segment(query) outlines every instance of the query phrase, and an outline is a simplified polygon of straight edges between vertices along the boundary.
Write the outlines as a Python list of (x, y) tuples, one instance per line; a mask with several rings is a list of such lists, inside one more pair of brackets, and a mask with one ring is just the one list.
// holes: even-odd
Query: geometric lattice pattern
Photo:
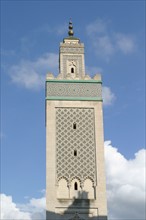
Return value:
[(57, 177), (57, 181), (64, 177), (69, 183), (72, 179), (77, 178), (82, 184), (86, 178), (90, 178), (94, 184), (96, 177), (96, 173), (95, 164), (96, 164), (95, 157), (96, 153), (95, 152), (95, 136), (94, 131), (95, 133), (94, 124), (94, 108), (66, 108), (56, 108), (56, 147)]
[(101, 83), (85, 83), (87, 82), (81, 83), (82, 82), (78, 83), (74, 82), (75, 83), (55, 82), (47, 82), (47, 88), (46, 95), (47, 97), (51, 96), (56, 97), (81, 97), (88, 98), (86, 97), (93, 98), (97, 98), (101, 99), (102, 95)]

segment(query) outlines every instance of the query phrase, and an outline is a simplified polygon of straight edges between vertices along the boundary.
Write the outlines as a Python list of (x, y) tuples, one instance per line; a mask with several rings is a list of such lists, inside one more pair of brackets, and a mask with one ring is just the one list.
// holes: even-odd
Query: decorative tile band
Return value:
[(55, 100), (89, 100), (102, 101), (102, 88), (101, 83), (91, 82), (93, 83), (85, 82), (80, 82), (74, 81), (74, 83), (69, 81), (70, 82), (61, 81), (63, 82), (55, 81), (47, 81), (46, 84), (46, 99)]
[(63, 83), (98, 83), (102, 84), (102, 81), (101, 80), (97, 80), (91, 79), (87, 80), (75, 79), (59, 79), (59, 81), (56, 77), (56, 79), (54, 78), (52, 79), (47, 79), (46, 82), (50, 82)]
[(98, 101), (102, 102), (104, 100), (102, 99), (97, 98), (83, 97), (59, 97), (55, 96), (57, 97), (52, 96), (50, 97), (51, 96), (47, 97), (44, 99), (49, 100), (57, 100), (72, 101)]

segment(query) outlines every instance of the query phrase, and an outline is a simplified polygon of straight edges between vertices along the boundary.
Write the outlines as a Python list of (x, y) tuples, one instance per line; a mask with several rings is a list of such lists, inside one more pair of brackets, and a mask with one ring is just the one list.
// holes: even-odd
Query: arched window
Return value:
[(78, 185), (76, 181), (74, 185), (74, 190), (78, 190)]
[(74, 73), (74, 68), (72, 66), (71, 71), (71, 73)]
[(76, 123), (73, 123), (73, 129), (76, 129)]
[(77, 150), (74, 150), (74, 156), (77, 156)]

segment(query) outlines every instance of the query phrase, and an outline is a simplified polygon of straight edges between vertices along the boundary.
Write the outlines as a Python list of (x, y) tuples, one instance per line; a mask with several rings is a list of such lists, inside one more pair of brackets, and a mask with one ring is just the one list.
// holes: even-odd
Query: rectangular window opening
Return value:
[(77, 156), (77, 150), (74, 150), (74, 156)]
[(76, 129), (77, 125), (76, 127), (76, 123), (73, 123), (73, 129)]

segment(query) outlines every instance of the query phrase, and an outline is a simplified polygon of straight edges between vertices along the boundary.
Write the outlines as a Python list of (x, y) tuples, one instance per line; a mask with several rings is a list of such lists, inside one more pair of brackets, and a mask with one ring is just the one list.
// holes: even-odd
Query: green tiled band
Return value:
[(50, 96), (46, 97), (46, 100), (61, 100), (76, 101), (103, 101), (102, 98), (92, 97), (59, 97), (53, 96)]
[(45, 83), (49, 82), (62, 83), (98, 83), (102, 84), (102, 81), (100, 80), (63, 80), (53, 79), (49, 79), (45, 81), (47, 82)]

